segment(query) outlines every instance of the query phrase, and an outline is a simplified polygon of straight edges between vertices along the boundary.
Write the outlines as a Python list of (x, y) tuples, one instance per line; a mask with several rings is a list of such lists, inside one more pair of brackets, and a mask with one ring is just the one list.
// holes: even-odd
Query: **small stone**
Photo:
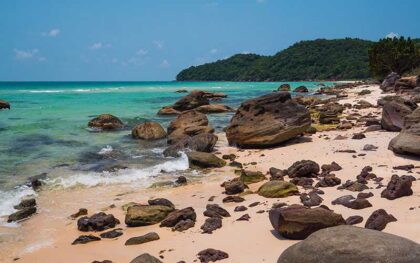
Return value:
[(250, 218), (252, 218), (248, 215), (250, 214), (244, 214), (244, 215), (237, 219), (236, 221), (249, 221)]
[(102, 233), (100, 235), (101, 238), (107, 238), (109, 239), (118, 237), (122, 235), (123, 235), (122, 229), (120, 228), (116, 229), (114, 229), (110, 231)]
[(247, 209), (247, 207), (243, 206), (238, 206), (236, 207), (235, 207), (234, 211), (236, 212), (240, 212), (248, 210)]
[(206, 219), (204, 224), (201, 227), (201, 229), (203, 230), (203, 234), (204, 233), (212, 234), (212, 232), (222, 227), (222, 219), (217, 217), (211, 217)]
[(81, 244), (85, 244), (90, 242), (97, 241), (101, 240), (101, 238), (91, 235), (82, 235), (80, 236), (72, 242), (72, 245)]
[(71, 219), (75, 219), (81, 216), (86, 215), (88, 214), (88, 210), (85, 208), (80, 208), (79, 211), (71, 215), (70, 216)]
[(345, 220), (347, 225), (353, 225), (361, 223), (363, 221), (363, 217), (359, 216), (355, 215), (357, 216), (351, 216), (349, 217)]
[(125, 242), (125, 245), (134, 245), (141, 244), (157, 240), (161, 239), (160, 238), (158, 234), (154, 232), (151, 232), (144, 235), (136, 237), (133, 237), (129, 239)]
[(237, 203), (245, 201), (245, 199), (241, 197), (237, 196), (229, 196), (225, 197), (222, 201), (224, 203), (229, 203), (233, 202)]

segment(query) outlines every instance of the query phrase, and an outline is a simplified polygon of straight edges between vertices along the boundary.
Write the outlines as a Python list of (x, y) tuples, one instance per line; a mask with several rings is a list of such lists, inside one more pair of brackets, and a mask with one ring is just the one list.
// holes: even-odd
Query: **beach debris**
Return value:
[(386, 188), (382, 192), (380, 197), (385, 198), (389, 200), (393, 200), (404, 196), (409, 196), (413, 194), (413, 190), (411, 189), (412, 185), (412, 182), (416, 180), (416, 178), (412, 176), (404, 175), (400, 177), (396, 174), (392, 175), (391, 179)]
[(220, 250), (212, 249), (213, 248), (208, 248), (198, 253), (198, 257), (201, 263), (205, 263), (218, 261), (220, 260), (229, 258), (229, 256), (227, 253)]
[(72, 242), (72, 245), (80, 244), (84, 244), (95, 241), (99, 241), (102, 239), (98, 237), (93, 235), (82, 235), (80, 236)]
[(129, 238), (125, 243), (126, 246), (131, 245), (136, 245), (145, 243), (153, 241), (158, 240), (160, 239), (159, 235), (155, 232), (151, 232), (144, 235), (135, 237)]
[(396, 222), (397, 220), (393, 215), (389, 214), (383, 209), (378, 209), (373, 212), (366, 221), (365, 228), (370, 229), (381, 231), (385, 228), (388, 223), (392, 222)]

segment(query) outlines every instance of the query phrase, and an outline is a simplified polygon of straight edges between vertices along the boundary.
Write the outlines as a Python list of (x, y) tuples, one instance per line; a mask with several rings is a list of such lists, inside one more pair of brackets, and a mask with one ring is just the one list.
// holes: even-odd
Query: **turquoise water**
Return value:
[[(28, 177), (42, 173), (48, 173), (48, 177), (55, 179), (65, 177), (60, 183), (66, 186), (77, 184), (95, 185), (101, 183), (117, 183), (126, 180), (143, 179), (148, 176), (157, 176), (163, 167), (170, 167), (169, 171), (185, 169), (186, 159), (176, 160), (163, 158), (161, 154), (166, 145), (165, 140), (154, 142), (143, 142), (130, 139), (130, 128), (139, 123), (149, 120), (157, 121), (166, 127), (173, 117), (156, 116), (157, 111), (163, 106), (172, 104), (186, 93), (175, 93), (178, 89), (215, 91), (227, 93), (228, 97), (220, 102), (236, 108), (243, 100), (268, 93), (276, 89), (281, 83), (192, 82), (24, 82), (16, 83), (0, 82), (0, 99), (11, 102), (11, 110), (0, 110), (0, 211), (2, 198), (6, 198), (3, 194), (16, 190), (16, 186), (24, 184)], [(127, 124), (127, 129), (116, 132), (93, 132), (87, 129), (87, 122), (100, 113), (110, 113), (122, 119)], [(232, 114), (209, 115), (212, 126), (219, 130), (226, 126)], [(110, 176), (102, 171), (113, 165), (122, 165), (133, 169)], [(313, 91), (320, 87), (317, 82), (291, 82), (292, 89), (303, 84)]]

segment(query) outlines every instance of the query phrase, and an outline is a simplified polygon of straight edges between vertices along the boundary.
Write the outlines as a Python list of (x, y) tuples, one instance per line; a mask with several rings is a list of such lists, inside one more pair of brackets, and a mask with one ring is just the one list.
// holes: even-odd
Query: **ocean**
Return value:
[[(170, 105), (187, 93), (175, 93), (179, 89), (192, 90), (196, 89), (226, 93), (228, 97), (219, 102), (237, 108), (243, 100), (272, 92), (282, 83), (274, 82), (98, 82), (0, 82), (0, 99), (10, 102), (12, 110), (0, 110), (0, 218), (13, 212), (13, 207), (26, 195), (35, 194), (31, 188), (25, 185), (29, 177), (45, 173), (45, 180), (47, 187), (55, 189), (74, 187), (90, 187), (102, 184), (137, 183), (141, 187), (147, 187), (154, 180), (162, 175), (175, 177), (185, 172), (188, 168), (188, 161), (184, 154), (179, 158), (163, 158), (162, 153), (166, 146), (166, 140), (147, 142), (131, 139), (131, 127), (148, 120), (156, 121), (166, 127), (174, 117), (155, 115), (162, 106)], [(118, 117), (127, 124), (127, 128), (116, 132), (94, 132), (86, 127), (89, 120), (102, 113), (109, 113)], [(226, 127), (234, 113), (208, 115), (211, 124), (218, 132)], [(318, 82), (288, 82), (292, 88), (304, 85), (312, 92), (320, 87)], [(127, 169), (109, 172), (114, 167), (127, 167)], [(327, 86), (333, 83), (324, 82)]]

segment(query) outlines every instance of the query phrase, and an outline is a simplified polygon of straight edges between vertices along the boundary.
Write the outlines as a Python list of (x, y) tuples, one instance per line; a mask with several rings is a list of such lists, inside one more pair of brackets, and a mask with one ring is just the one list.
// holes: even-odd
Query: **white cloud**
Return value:
[(386, 38), (398, 38), (399, 36), (399, 34), (392, 32), (388, 33), (385, 37)]
[(102, 42), (98, 42), (93, 44), (90, 46), (90, 49), (94, 50), (99, 49), (101, 49), (103, 46)]
[(161, 69), (162, 68), (166, 68), (170, 67), (170, 62), (169, 64), (168, 60), (164, 59), (160, 64)]
[(15, 58), (20, 60), (29, 59), (33, 58), (39, 51), (38, 49), (26, 50), (22, 50), (14, 49), (15, 54)]
[(218, 51), (218, 49), (214, 48), (210, 50), (211, 55), (212, 54), (216, 54)]
[(155, 40), (153, 43), (155, 44), (156, 48), (161, 49), (164, 47), (164, 42), (163, 41)]
[(148, 51), (144, 49), (139, 49), (136, 53), (136, 55), (140, 56), (144, 56), (148, 54)]
[(47, 32), (43, 32), (42, 35), (42, 36), (51, 37), (55, 37), (59, 35), (61, 31), (59, 30), (61, 29), (55, 28)]

